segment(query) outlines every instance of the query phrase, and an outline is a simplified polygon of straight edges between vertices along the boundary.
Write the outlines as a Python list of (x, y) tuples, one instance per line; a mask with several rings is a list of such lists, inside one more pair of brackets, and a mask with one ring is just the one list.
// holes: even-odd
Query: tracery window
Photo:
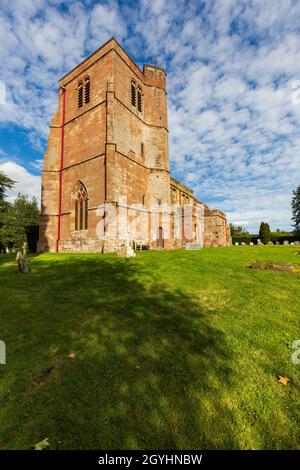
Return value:
[(74, 196), (74, 201), (75, 223), (75, 231), (82, 230), (88, 230), (88, 196), (86, 188), (82, 182), (78, 181), (75, 186), (73, 194)]

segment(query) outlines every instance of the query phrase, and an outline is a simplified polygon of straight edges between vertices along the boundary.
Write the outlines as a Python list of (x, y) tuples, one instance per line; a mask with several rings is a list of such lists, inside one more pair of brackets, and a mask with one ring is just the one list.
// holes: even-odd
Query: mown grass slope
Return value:
[[(300, 365), (292, 365), (292, 342), (300, 338), (300, 276), (296, 274), (248, 269), (246, 264), (257, 259), (300, 263), (300, 256), (294, 254), (297, 247), (261, 246), (206, 249), (196, 251), (140, 252), (135, 259), (122, 259), (112, 255), (84, 255), (50, 254), (38, 255), (31, 258), (31, 273), (27, 275), (18, 274), (13, 258), (7, 255), (0, 256), (0, 339), (5, 341), (7, 349), (7, 365), (0, 365), (0, 449), (27, 449), (48, 436), (51, 449), (176, 449), (180, 448), (211, 449), (259, 449), (300, 448)], [(278, 383), (278, 375), (288, 376), (290, 380), (286, 386)], [(70, 353), (75, 353), (75, 359), (67, 358)]]

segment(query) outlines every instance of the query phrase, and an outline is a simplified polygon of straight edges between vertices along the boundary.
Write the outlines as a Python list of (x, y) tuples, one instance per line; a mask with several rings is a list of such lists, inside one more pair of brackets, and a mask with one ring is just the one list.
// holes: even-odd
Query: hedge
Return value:
[[(244, 235), (239, 237), (236, 236), (232, 237), (232, 242), (233, 246), (238, 241), (240, 245), (243, 242), (247, 244), (251, 242), (257, 245), (258, 235), (252, 235), (246, 236), (248, 235)], [(300, 235), (279, 236), (273, 235), (271, 236), (271, 240), (274, 244), (278, 241), (281, 245), (285, 241), (289, 241), (289, 243), (297, 241), (300, 241)]]

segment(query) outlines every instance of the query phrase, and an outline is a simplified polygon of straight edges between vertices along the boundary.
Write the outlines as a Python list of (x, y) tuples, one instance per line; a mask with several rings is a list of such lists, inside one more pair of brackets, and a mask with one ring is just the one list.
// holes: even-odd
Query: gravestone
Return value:
[(185, 248), (187, 250), (197, 250), (202, 249), (202, 246), (200, 244), (194, 243), (186, 243)]
[(289, 241), (287, 240), (286, 239), (283, 243), (283, 245), (289, 245)]
[(119, 255), (127, 258), (134, 257), (136, 256), (136, 254), (131, 246), (129, 233), (128, 231), (126, 236), (125, 243), (120, 249), (119, 253)]
[(19, 272), (23, 273), (27, 273), (30, 271), (29, 267), (29, 263), (27, 255), (27, 245), (26, 241), (23, 245), (23, 246), (19, 252), (18, 252), (16, 257), (16, 261), (18, 265)]

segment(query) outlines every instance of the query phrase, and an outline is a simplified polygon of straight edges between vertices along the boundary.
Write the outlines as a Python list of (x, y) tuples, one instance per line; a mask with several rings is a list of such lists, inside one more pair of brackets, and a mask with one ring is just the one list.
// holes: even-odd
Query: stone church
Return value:
[[(169, 168), (166, 74), (160, 67), (144, 64), (142, 72), (116, 40), (112, 38), (59, 81), (58, 108), (51, 122), (47, 151), (44, 157), (42, 184), (41, 216), (38, 251), (85, 252), (111, 252), (120, 250), (124, 244), (142, 248), (165, 249), (188, 246), (225, 246), (231, 243), (229, 228), (225, 214), (217, 209), (211, 209), (194, 196), (193, 191), (171, 176)], [(121, 229), (120, 219), (124, 220), (124, 211), (127, 218), (126, 229)], [(112, 208), (114, 217), (109, 216), (108, 207)]]

